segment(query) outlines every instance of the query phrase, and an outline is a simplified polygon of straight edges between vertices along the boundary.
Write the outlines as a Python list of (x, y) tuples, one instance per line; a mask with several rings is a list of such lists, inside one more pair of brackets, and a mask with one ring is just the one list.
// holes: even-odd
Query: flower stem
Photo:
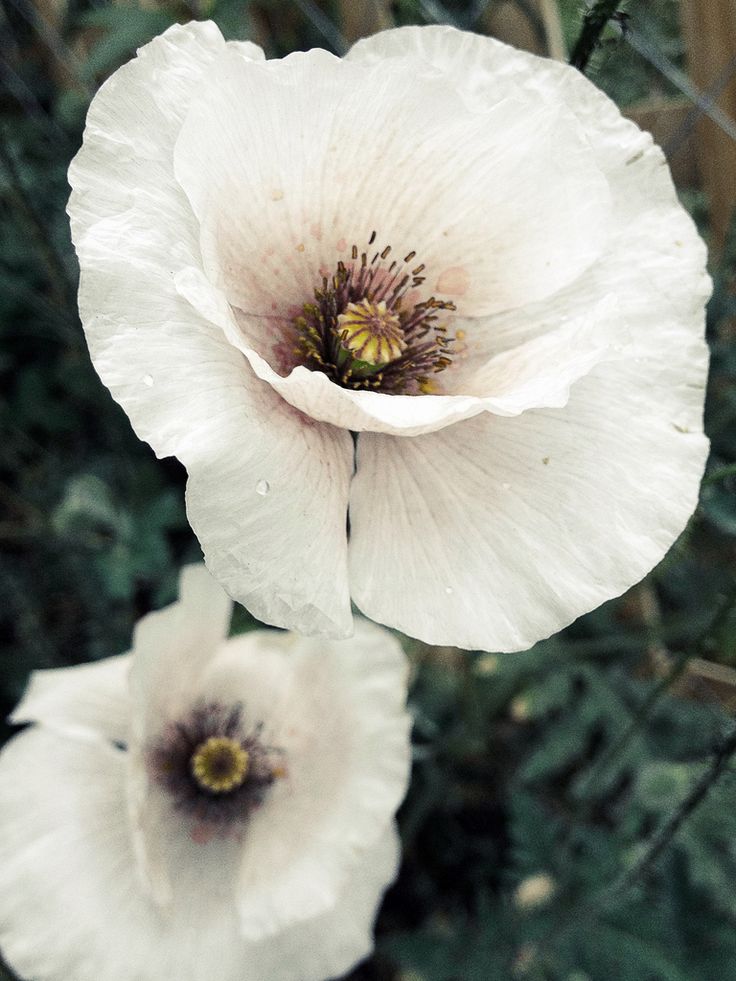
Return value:
[(604, 912), (611, 902), (616, 903), (651, 867), (671, 842), (680, 828), (702, 802), (721, 775), (736, 751), (736, 725), (713, 751), (710, 765), (672, 815), (651, 838), (643, 854), (632, 868), (625, 871), (611, 883), (577, 901), (558, 916), (539, 942), (537, 956), (541, 957), (549, 946), (566, 930), (578, 927), (581, 921), (590, 919)]
[(45, 264), (52, 302), (62, 309), (76, 308), (72, 285), (63, 259), (51, 242), (44, 222), (23, 183), (5, 132), (0, 135), (0, 164), (7, 174), (11, 199), (19, 215), (25, 222)]
[(736, 750), (736, 725), (714, 751), (709, 767), (692, 788), (690, 792), (666, 822), (652, 838), (646, 850), (634, 867), (625, 873), (606, 890), (606, 898), (626, 889), (647, 872), (662, 852), (672, 840), (681, 826), (705, 798), (711, 788), (717, 781)]
[(702, 484), (703, 487), (710, 486), (730, 476), (736, 475), (736, 464), (729, 464), (711, 473), (704, 478)]
[(581, 791), (581, 796), (587, 798), (598, 778), (607, 770), (609, 766), (627, 747), (633, 738), (648, 719), (654, 706), (681, 676), (694, 656), (710, 653), (711, 637), (717, 633), (724, 621), (730, 614), (736, 600), (736, 591), (733, 587), (728, 593), (721, 596), (709, 623), (693, 649), (687, 649), (679, 653), (673, 660), (667, 672), (651, 690), (636, 711), (629, 725), (619, 737), (602, 754), (588, 773)]
[(584, 74), (591, 57), (607, 24), (618, 11), (619, 5), (619, 0), (598, 0), (591, 9), (585, 14), (581, 30), (570, 57), (570, 64)]

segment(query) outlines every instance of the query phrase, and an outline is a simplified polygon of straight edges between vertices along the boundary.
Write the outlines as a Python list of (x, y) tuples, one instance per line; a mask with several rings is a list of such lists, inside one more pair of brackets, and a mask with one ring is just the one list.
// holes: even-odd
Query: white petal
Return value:
[(348, 60), (388, 66), (420, 57), (448, 76), (470, 106), (480, 106), (521, 91), (541, 102), (564, 102), (581, 124), (598, 167), (605, 176), (612, 194), (612, 207), (608, 215), (610, 236), (599, 258), (584, 274), (548, 300), (486, 320), (473, 340), (477, 356), (489, 357), (549, 329), (550, 324), (585, 315), (602, 297), (615, 294), (622, 320), (633, 331), (635, 340), (662, 348), (661, 326), (667, 332), (680, 327), (688, 337), (703, 336), (703, 304), (709, 293), (709, 281), (705, 271), (705, 248), (691, 220), (678, 201), (664, 156), (650, 136), (624, 117), (610, 99), (578, 71), (562, 63), (515, 49), (494, 39), (441, 26), (399, 28), (362, 39), (349, 51)]
[[(475, 357), (466, 363), (463, 342), (459, 342), (458, 353), (452, 367), (441, 378), (449, 380), (449, 390), (463, 394), (423, 396), (390, 395), (377, 392), (348, 390), (335, 384), (323, 373), (298, 367), (283, 378), (238, 334), (238, 325), (221, 293), (207, 283), (201, 271), (189, 268), (175, 277), (177, 289), (200, 314), (221, 327), (230, 340), (243, 351), (257, 375), (267, 382), (291, 404), (309, 417), (357, 432), (367, 431), (406, 436), (432, 432), (485, 411), (500, 415), (515, 415), (532, 407), (559, 407), (565, 404), (571, 385), (602, 360), (617, 356), (613, 348), (621, 349), (627, 335), (612, 297), (605, 297), (573, 322), (554, 327), (513, 348), (484, 359)], [(460, 321), (471, 326), (474, 321)]]
[(453, 387), (480, 396), (484, 409), (498, 415), (514, 415), (531, 408), (560, 408), (566, 404), (572, 385), (603, 361), (621, 359), (631, 336), (622, 320), (614, 296), (607, 296), (574, 320), (542, 330), (528, 340), (494, 355), (481, 365), (463, 362), (461, 353), (456, 357), (450, 370)]
[(40, 722), (49, 727), (72, 733), (99, 736), (111, 742), (126, 743), (128, 738), (130, 705), (127, 683), (131, 660), (129, 655), (120, 655), (92, 663), (66, 668), (35, 671), (31, 676), (28, 688), (23, 698), (9, 718), (14, 723)]
[[(160, 456), (176, 455), (189, 470), (188, 512), (210, 567), (233, 596), (264, 621), (345, 635), (351, 623), (347, 588), (345, 525), (347, 483), (353, 459), (350, 435), (311, 425), (259, 380), (218, 328), (197, 314), (175, 289), (173, 275), (180, 269), (199, 264), (198, 225), (173, 175), (173, 143), (187, 105), (214, 60), (229, 51), (237, 61), (253, 56), (249, 46), (226, 47), (214, 25), (191, 25), (166, 32), (111, 78), (92, 103), (84, 145), (69, 171), (74, 190), (69, 207), (81, 267), (80, 309), (95, 367), (129, 416), (139, 436), (149, 442)], [(258, 490), (266, 485), (273, 491), (264, 498)]]
[(0, 829), (0, 946), (8, 962), (21, 976), (43, 981), (155, 981), (170, 977), (182, 981), (265, 981), (320, 981), (347, 971), (370, 950), (372, 921), (383, 890), (396, 872), (396, 843), (389, 832), (364, 854), (333, 909), (266, 942), (250, 945), (239, 936), (237, 916), (232, 898), (233, 843), (211, 843), (193, 850), (191, 843), (170, 835), (167, 845), (179, 859), (174, 906), (164, 915), (151, 904), (138, 889), (126, 818), (122, 771), (124, 754), (101, 743), (64, 738), (44, 728), (33, 728), (14, 738), (0, 754)]
[(285, 965), (301, 964), (298, 981), (322, 981), (327, 978), (341, 977), (352, 966), (370, 954), (373, 948), (372, 921), (384, 889), (395, 878), (399, 855), (398, 835), (393, 825), (379, 840), (368, 848), (348, 877), (335, 907), (327, 912), (292, 926), (282, 934), (252, 945), (250, 952), (253, 977), (270, 981), (292, 981), (295, 977), (292, 967), (285, 969)]
[(0, 753), (0, 829), (0, 946), (7, 961), (21, 976), (46, 981), (110, 981), (121, 974), (112, 967), (121, 962), (129, 945), (135, 957), (134, 935), (121, 938), (120, 924), (139, 913), (131, 884), (127, 824), (122, 792), (123, 753), (102, 741), (72, 740), (44, 728), (33, 728), (14, 738)]
[(678, 419), (696, 420), (702, 404), (702, 352), (697, 342), (679, 356), (694, 359), (689, 370), (675, 358), (654, 371), (651, 365), (618, 361), (601, 365), (576, 385), (564, 410), (532, 410), (513, 419), (480, 416), (438, 433), (407, 440), (361, 435), (351, 505), (351, 579), (355, 601), (368, 616), (431, 643), (499, 651), (522, 650), (638, 581), (665, 554), (693, 511), (708, 445), (700, 431), (685, 432)]
[[(600, 258), (580, 278), (543, 302), (486, 319), (472, 340), (475, 358), (516, 358), (523, 347), (571, 319), (585, 318), (602, 297), (612, 296), (625, 334), (613, 346), (619, 356), (599, 364), (573, 387), (568, 404), (560, 411), (531, 411), (516, 419), (479, 417), (436, 435), (401, 441), (361, 436), (351, 507), (351, 576), (356, 600), (369, 615), (432, 641), (501, 650), (525, 647), (638, 580), (660, 558), (693, 511), (707, 446), (702, 434), (702, 409), (707, 357), (703, 336), (703, 305), (709, 291), (704, 248), (689, 217), (678, 202), (661, 151), (579, 72), (487, 39), (446, 28), (406, 28), (360, 42), (349, 56), (369, 62), (420, 56), (451, 76), (471, 106), (521, 90), (545, 100), (563, 100), (578, 117), (614, 196), (610, 238)], [(478, 369), (469, 362), (465, 382)]]
[(169, 869), (160, 844), (166, 835), (164, 823), (171, 820), (170, 808), (161, 806), (159, 798), (151, 792), (145, 761), (145, 746), (157, 737), (166, 723), (175, 721), (191, 709), (192, 694), (228, 635), (232, 611), (232, 601), (202, 564), (184, 567), (180, 577), (180, 597), (178, 601), (141, 619), (134, 630), (133, 662), (130, 678), (131, 700), (131, 738), (128, 756), (128, 802), (138, 869), (142, 887), (159, 904), (170, 903), (172, 892)]
[(274, 325), (279, 317), (287, 324), (340, 258), (348, 259), (351, 245), (366, 249), (372, 230), (377, 231), (376, 249), (391, 245), (397, 259), (417, 250), (416, 262), (425, 262), (426, 290), (456, 301), (462, 314), (478, 316), (544, 297), (574, 278), (598, 256), (606, 239), (607, 186), (572, 115), (562, 106), (540, 105), (539, 100), (495, 99), (471, 110), (448, 81), (421, 61), (385, 67), (342, 62), (318, 50), (264, 63), (220, 58), (189, 112), (176, 145), (176, 173), (202, 225), (202, 255), (209, 278), (246, 315), (248, 340), (271, 363), (284, 340)]
[[(182, 704), (177, 718), (184, 718), (195, 703), (242, 704), (246, 729), (262, 728), (262, 742), (282, 752), (287, 774), (272, 787), (263, 805), (250, 817), (244, 832), (237, 891), (242, 933), (249, 940), (259, 940), (330, 909), (337, 901), (347, 876), (369, 846), (383, 834), (405, 792), (409, 763), (409, 719), (406, 709), (407, 662), (396, 639), (382, 629), (358, 619), (354, 638), (343, 642), (329, 642), (269, 631), (254, 631), (227, 641), (190, 688), (188, 705)], [(163, 908), (172, 905), (177, 868), (185, 860), (164, 847), (171, 822), (190, 834), (188, 819), (173, 811), (169, 797), (148, 779), (145, 761), (145, 743), (136, 739), (131, 748), (128, 780), (133, 830), (142, 887)], [(162, 709), (158, 722), (153, 714), (145, 732), (149, 745), (174, 716)], [(152, 706), (161, 702), (161, 697), (141, 694)]]
[(498, 353), (480, 366), (473, 366), (464, 374), (448, 372), (453, 387), (464, 394), (453, 395), (407, 396), (348, 390), (333, 384), (325, 374), (297, 366), (286, 379), (279, 376), (255, 352), (248, 352), (249, 359), (258, 375), (266, 380), (291, 403), (314, 418), (343, 426), (355, 432), (374, 432), (402, 436), (413, 436), (434, 432), (454, 423), (488, 412), (503, 416), (514, 416), (530, 408), (561, 407), (566, 403), (572, 385), (602, 361), (616, 356), (614, 345), (622, 350), (628, 336), (625, 326), (609, 302), (605, 301), (597, 309), (592, 305), (584, 317), (522, 343), (515, 348)]
[[(87, 119), (83, 146), (70, 166), (69, 177), (72, 190), (68, 209), (75, 243), (98, 221), (134, 207), (141, 195), (154, 195), (156, 187), (167, 184), (172, 172), (170, 150), (194, 92), (206, 68), (227, 49), (218, 28), (212, 23), (191, 23), (185, 26), (176, 25), (139, 50), (137, 57), (120, 68), (103, 85), (92, 102)], [(167, 194), (167, 205), (176, 208), (176, 194)], [(251, 45), (254, 57), (258, 49)]]
[(174, 718), (183, 710), (188, 709), (192, 690), (228, 635), (232, 611), (232, 601), (202, 564), (186, 566), (180, 576), (180, 599), (160, 610), (148, 614), (137, 623), (134, 633), (133, 649), (134, 657), (130, 680), (131, 684), (133, 731), (138, 738), (145, 738), (153, 731), (159, 730), (162, 719)]
[(203, 686), (208, 698), (241, 692), (248, 723), (264, 722), (263, 742), (283, 750), (287, 775), (272, 787), (262, 807), (253, 814), (245, 831), (238, 894), (243, 934), (250, 939), (266, 936), (332, 908), (344, 887), (346, 879), (366, 850), (383, 835), (406, 789), (409, 765), (409, 718), (405, 708), (407, 662), (395, 637), (369, 623), (357, 620), (355, 637), (345, 642), (328, 642), (257, 631), (231, 640)]
[(203, 545), (208, 566), (227, 590), (260, 620), (304, 632), (346, 637), (353, 630), (348, 588), (346, 518), (349, 483), (353, 468), (353, 444), (349, 433), (320, 424), (298, 412), (270, 390), (256, 427), (239, 413), (220, 416), (216, 421), (217, 439), (202, 447), (199, 469), (191, 471), (186, 495), (189, 520)]

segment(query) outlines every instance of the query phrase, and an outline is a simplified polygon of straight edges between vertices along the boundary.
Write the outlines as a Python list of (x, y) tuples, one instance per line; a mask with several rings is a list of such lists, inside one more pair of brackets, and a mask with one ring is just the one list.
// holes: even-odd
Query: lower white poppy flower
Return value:
[(188, 469), (187, 509), (210, 568), (229, 592), (266, 622), (344, 636), (351, 628), (351, 596), (367, 616), (433, 643), (497, 650), (522, 649), (633, 584), (661, 558), (693, 510), (708, 445), (701, 430), (706, 357), (703, 306), (709, 289), (704, 248), (676, 197), (662, 152), (593, 85), (569, 67), (444, 27), (399, 29), (360, 41), (342, 61), (319, 49), (268, 62), (252, 43), (226, 43), (211, 23), (174, 28), (147, 46), (103, 86), (91, 106), (82, 149), (70, 169), (72, 230), (81, 265), (80, 309), (94, 364), (139, 433), (161, 455), (175, 454)]
[(225, 641), (232, 604), (202, 566), (184, 570), (180, 602), (144, 618), (136, 628), (133, 653), (88, 666), (36, 673), (12, 720), (36, 723), (9, 742), (0, 756), (0, 950), (20, 976), (47, 981), (317, 981), (342, 974), (372, 949), (372, 922), (382, 894), (395, 875), (399, 850), (392, 816), (406, 789), (409, 755), (405, 657), (394, 637), (361, 620), (351, 641), (320, 643), (274, 632), (256, 632)]

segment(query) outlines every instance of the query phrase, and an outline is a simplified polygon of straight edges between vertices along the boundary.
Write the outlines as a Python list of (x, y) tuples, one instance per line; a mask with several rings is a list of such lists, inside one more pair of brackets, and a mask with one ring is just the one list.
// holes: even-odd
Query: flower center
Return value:
[(206, 826), (214, 835), (228, 835), (231, 829), (242, 827), (254, 811), (263, 804), (273, 783), (288, 774), (288, 761), (280, 749), (265, 744), (261, 739), (262, 723), (244, 727), (244, 706), (240, 703), (201, 702), (193, 705), (187, 713), (167, 723), (159, 735), (146, 747), (147, 766), (152, 779), (171, 796), (175, 808), (187, 815), (200, 827)]
[(388, 309), (384, 299), (377, 303), (371, 303), (367, 297), (356, 303), (349, 303), (344, 312), (337, 317), (337, 328), (339, 333), (341, 347), (354, 362), (353, 375), (354, 377), (360, 363), (364, 364), (370, 373), (398, 358), (403, 354), (407, 347), (399, 317), (396, 313)]
[[(426, 394), (435, 391), (431, 376), (444, 370), (451, 362), (453, 337), (448, 336), (446, 325), (438, 320), (441, 311), (455, 311), (454, 304), (432, 298), (411, 303), (417, 297), (415, 291), (424, 281), (422, 264), (412, 267), (416, 252), (410, 252), (402, 261), (390, 260), (390, 245), (368, 259), (368, 252), (359, 253), (353, 245), (350, 262), (339, 261), (333, 277), (323, 277), (321, 286), (314, 290), (314, 302), (307, 302), (294, 322), (298, 337), (297, 351), (307, 367), (324, 372), (336, 383), (345, 388), (378, 390), (390, 394)], [(373, 232), (368, 245), (373, 245), (377, 234)]]
[(227, 793), (241, 786), (244, 782), (248, 773), (250, 757), (248, 752), (236, 741), (230, 738), (212, 736), (197, 746), (191, 758), (190, 765), (192, 774), (197, 783), (202, 789), (216, 794)]

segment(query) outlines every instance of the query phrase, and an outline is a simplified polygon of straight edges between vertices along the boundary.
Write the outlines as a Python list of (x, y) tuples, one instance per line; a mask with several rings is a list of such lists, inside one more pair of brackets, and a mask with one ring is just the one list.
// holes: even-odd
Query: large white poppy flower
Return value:
[(270, 62), (250, 43), (225, 43), (212, 23), (175, 27), (146, 47), (103, 86), (90, 109), (83, 147), (70, 169), (72, 229), (81, 264), (80, 309), (95, 366), (141, 436), (161, 455), (175, 454), (188, 469), (187, 511), (212, 571), (232, 595), (266, 622), (344, 636), (351, 628), (350, 597), (368, 616), (432, 643), (500, 650), (523, 649), (636, 582), (662, 557), (694, 508), (707, 445), (701, 429), (704, 380), (703, 304), (709, 290), (703, 246), (677, 200), (661, 150), (575, 70), (448, 27), (403, 28), (360, 41), (342, 61), (319, 49)]
[(398, 852), (393, 816), (406, 788), (409, 754), (405, 659), (396, 640), (381, 628), (359, 621), (353, 640), (323, 643), (265, 630), (225, 641), (232, 604), (202, 566), (185, 569), (179, 603), (143, 619), (136, 628), (133, 653), (87, 666), (36, 673), (13, 721), (37, 723), (11, 740), (0, 755), (0, 950), (19, 975), (39, 981), (312, 981), (339, 976), (371, 951), (373, 918), (382, 893), (395, 874)]

